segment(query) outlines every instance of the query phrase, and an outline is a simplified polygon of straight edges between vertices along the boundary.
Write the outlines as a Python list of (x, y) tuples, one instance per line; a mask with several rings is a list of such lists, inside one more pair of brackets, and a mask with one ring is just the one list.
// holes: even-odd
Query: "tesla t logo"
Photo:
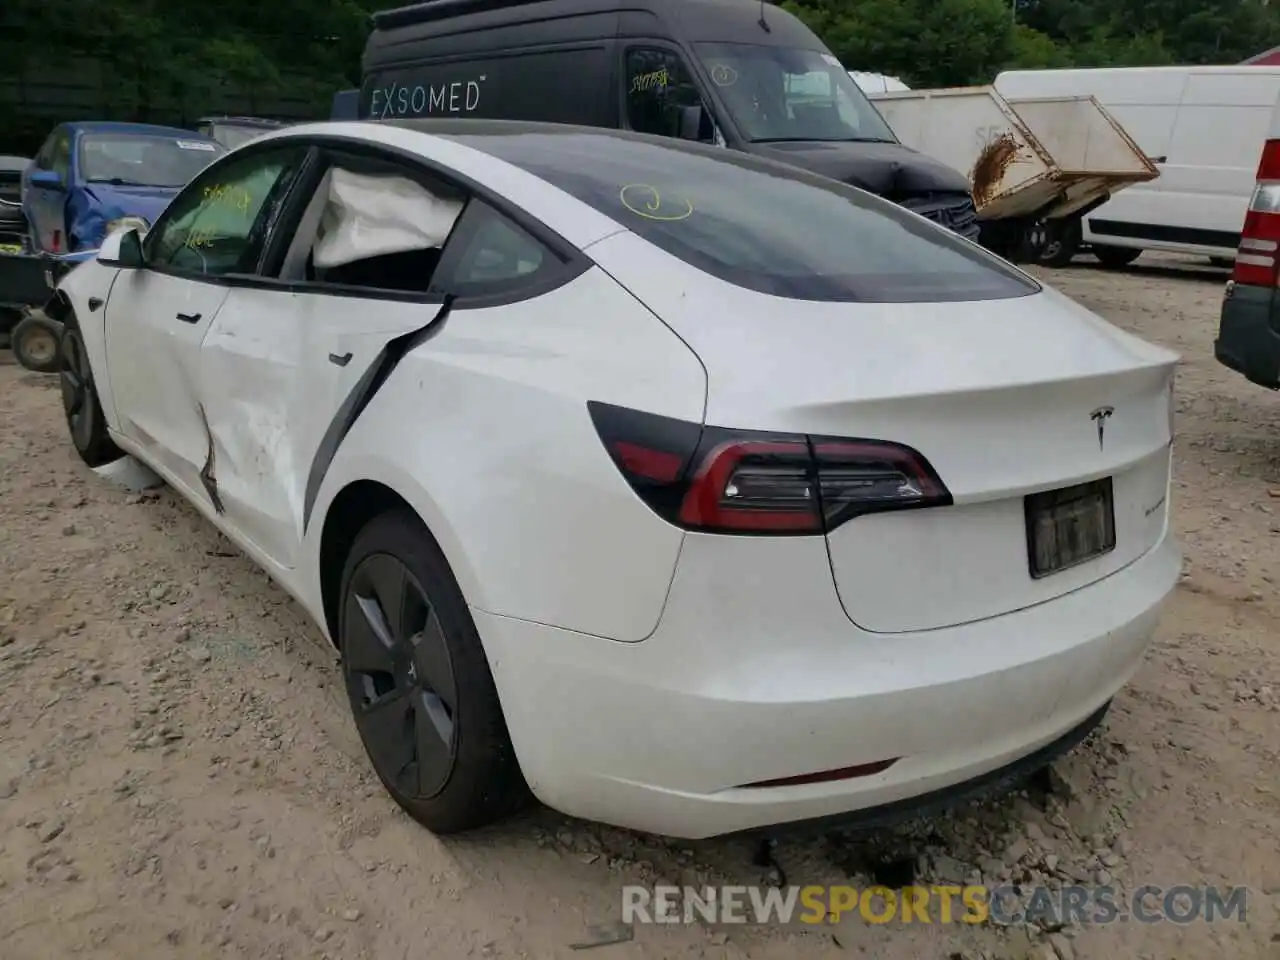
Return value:
[(1102, 407), (1092, 412), (1091, 418), (1096, 424), (1099, 446), (1100, 450), (1104, 447), (1106, 423), (1110, 417), (1114, 414), (1114, 409), (1108, 406)]

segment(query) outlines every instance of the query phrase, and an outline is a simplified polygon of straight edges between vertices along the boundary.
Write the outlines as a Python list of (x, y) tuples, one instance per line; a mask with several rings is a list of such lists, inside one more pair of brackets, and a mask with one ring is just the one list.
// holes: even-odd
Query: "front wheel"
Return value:
[(457, 833), (489, 824), (514, 811), (527, 794), (481, 641), (463, 596), (439, 547), (415, 514), (398, 509), (373, 518), (356, 537), (343, 570), (338, 629), (345, 684), (357, 729), (377, 776), (394, 799), (413, 818), (437, 834)]
[(82, 460), (90, 467), (98, 467), (119, 459), (125, 455), (110, 439), (81, 331), (73, 314), (68, 319), (62, 333), (59, 353), (61, 390), (65, 418), (73, 444)]
[(62, 333), (62, 325), (39, 311), (29, 311), (14, 327), (11, 333), (11, 348), (18, 363), (25, 369), (40, 373), (57, 373), (60, 368), (59, 343)]
[(1092, 252), (1104, 267), (1115, 269), (1122, 268), (1131, 264), (1141, 255), (1142, 250), (1135, 248), (1115, 247), (1095, 244), (1092, 248)]

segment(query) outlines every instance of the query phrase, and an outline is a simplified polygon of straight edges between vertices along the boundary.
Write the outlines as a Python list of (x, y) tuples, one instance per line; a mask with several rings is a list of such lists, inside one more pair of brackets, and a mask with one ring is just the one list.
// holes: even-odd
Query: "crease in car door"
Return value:
[(175, 276), (144, 269), (122, 271), (113, 286), (104, 317), (107, 353), (116, 412), (123, 434), (141, 446), (151, 458), (194, 492), (203, 488), (200, 476), (208, 454), (207, 434), (198, 390), (201, 345), (228, 295), (228, 287), (186, 276)]
[(209, 421), (201, 364), (201, 345), (234, 289), (254, 277), (269, 226), (305, 151), (301, 146), (288, 144), (225, 158), (196, 177), (175, 197), (143, 242), (145, 266), (124, 271), (111, 293), (106, 323), (112, 380), (117, 410), (126, 433), (153, 454), (154, 459), (187, 486), (197, 501), (207, 501), (218, 514), (224, 513), (217, 486), (217, 442)]
[(217, 488), (229, 522), (278, 565), (292, 567), (305, 530), (309, 485), (322, 444), (340, 442), (345, 413), (359, 413), (360, 395), (377, 389), (371, 382), (387, 372), (389, 343), (426, 327), (447, 310), (427, 296), (442, 249), (465, 204), (462, 199), (438, 195), (417, 179), (380, 166), (368, 174), (336, 162), (320, 181), (288, 245), (279, 273), (290, 285), (235, 289), (222, 309), (201, 350), (201, 390), (217, 454)]
[[(234, 289), (206, 339), (201, 352), (201, 386), (210, 433), (215, 439), (217, 492), (229, 524), (278, 564), (293, 567), (303, 531), (307, 482), (316, 453), (337, 413), (364, 377), (372, 372), (388, 340), (426, 325), (440, 310), (440, 305), (389, 302), (375, 305), (353, 298), (317, 293)], [(377, 321), (365, 315), (372, 308), (379, 311)]]

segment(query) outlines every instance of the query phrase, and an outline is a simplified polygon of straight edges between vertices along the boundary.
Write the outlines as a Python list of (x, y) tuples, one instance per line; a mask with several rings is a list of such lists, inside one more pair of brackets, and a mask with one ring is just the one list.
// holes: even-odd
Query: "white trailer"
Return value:
[(1162, 157), (1160, 181), (1130, 190), (1085, 217), (1082, 240), (1105, 265), (1122, 266), (1149, 249), (1196, 254), (1227, 264), (1234, 258), (1263, 146), (1267, 138), (1272, 112), (1280, 97), (1280, 67), (1247, 65), (1229, 66), (1157, 67), (1011, 71), (996, 76), (995, 87), (1007, 99), (1090, 95), (1100, 102), (1150, 155)]
[(1071, 244), (1064, 242), (1079, 232), (1079, 218), (1125, 187), (1157, 179), (1160, 170), (1097, 101), (1089, 96), (1020, 98), (1006, 101), (990, 86), (949, 89), (883, 92), (869, 95), (902, 143), (969, 173), (975, 205), (984, 228), (984, 243), (1008, 256), (1054, 263)]

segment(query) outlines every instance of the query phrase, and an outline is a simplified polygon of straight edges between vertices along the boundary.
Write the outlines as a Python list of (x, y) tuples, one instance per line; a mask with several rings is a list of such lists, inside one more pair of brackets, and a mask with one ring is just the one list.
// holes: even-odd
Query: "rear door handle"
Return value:
[(95, 297), (90, 297), (87, 302), (90, 311), (96, 311), (102, 306), (104, 302), (101, 298)]
[(202, 319), (202, 314), (186, 314), (180, 312), (176, 314), (177, 319), (185, 323), (194, 324), (198, 323)]
[(345, 367), (350, 361), (353, 355), (351, 352), (347, 352), (341, 355), (330, 352), (329, 357), (330, 362), (341, 367)]

